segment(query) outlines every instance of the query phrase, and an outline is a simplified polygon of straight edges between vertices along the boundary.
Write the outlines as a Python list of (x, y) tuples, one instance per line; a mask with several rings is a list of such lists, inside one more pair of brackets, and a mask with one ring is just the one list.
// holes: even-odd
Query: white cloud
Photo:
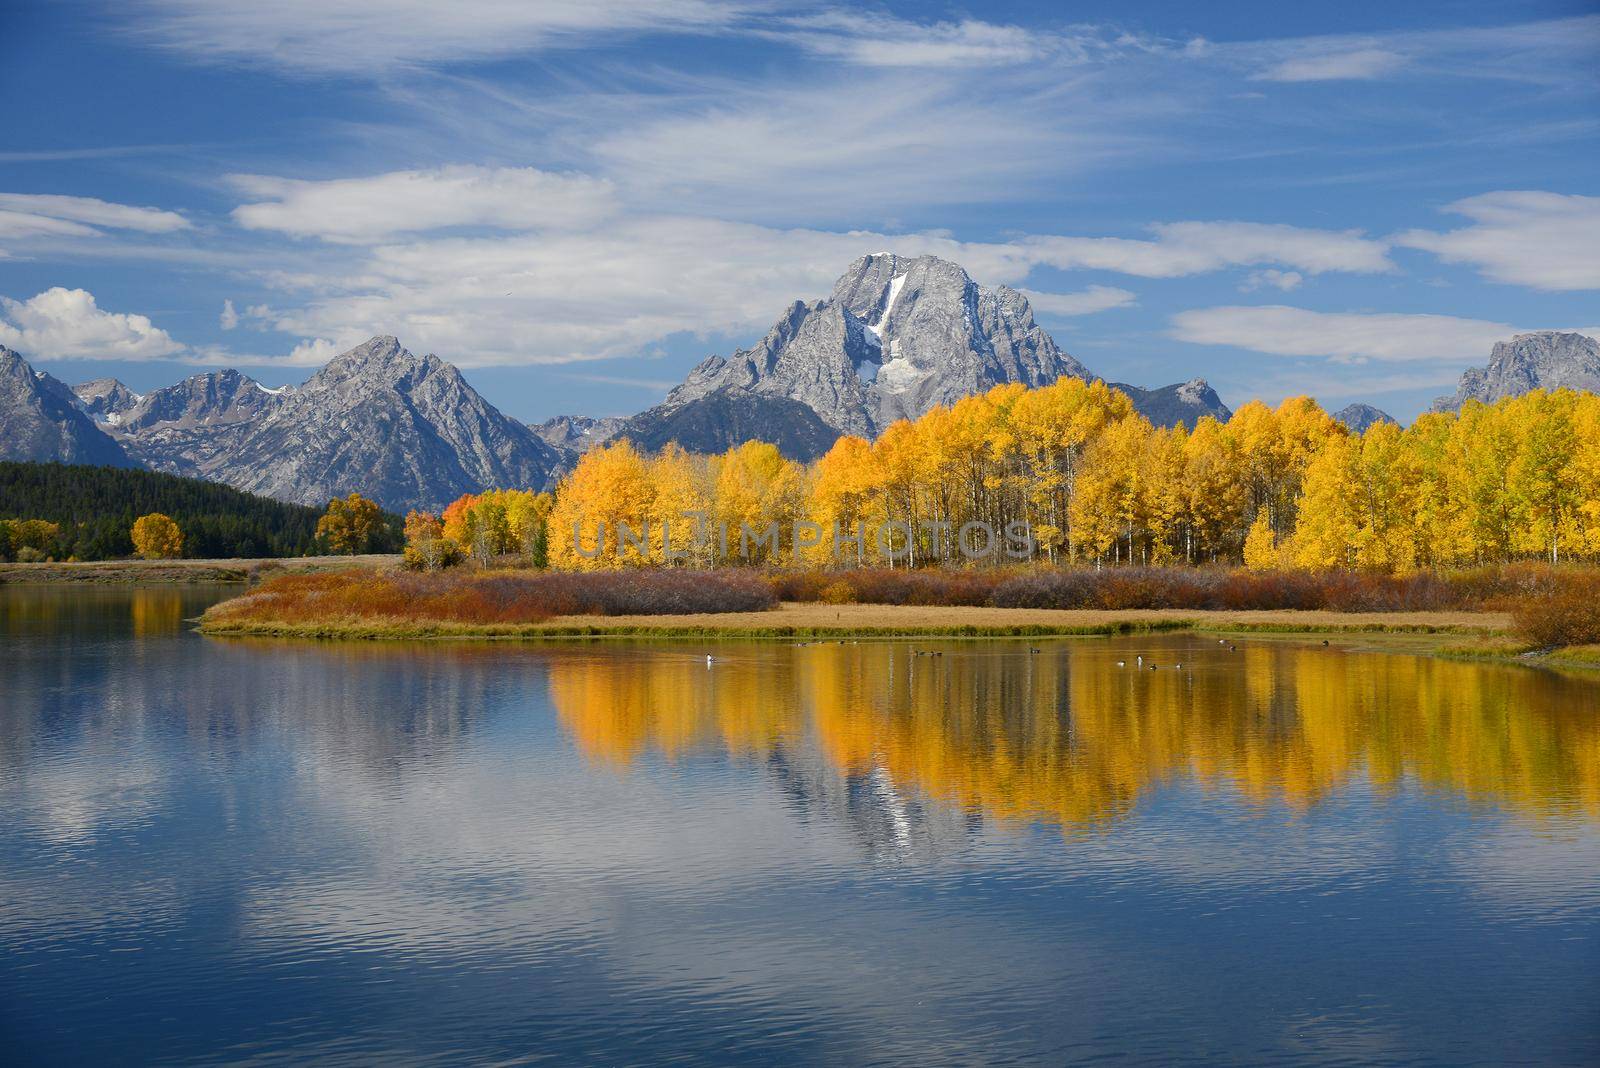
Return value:
[(249, 175), (234, 176), (232, 181), (248, 195), (265, 199), (235, 208), (233, 218), (246, 229), (269, 230), (337, 242), (368, 243), (408, 232), (420, 232), (456, 226), (480, 226), (517, 231), (548, 227), (577, 228), (593, 225), (615, 210), (610, 183), (582, 175), (549, 173), (530, 168), (491, 168), (475, 166), (449, 166), (431, 170), (397, 171), (369, 177), (316, 181)]
[(1176, 339), (1199, 344), (1232, 346), (1274, 355), (1327, 358), (1342, 362), (1415, 362), (1444, 361), (1463, 366), (1482, 362), (1495, 342), (1510, 338), (1518, 331), (1508, 324), (1438, 315), (1389, 313), (1325, 313), (1285, 306), (1227, 306), (1185, 311), (1173, 317), (1170, 335)]
[(36, 359), (113, 359), (134, 360), (167, 357), (184, 351), (184, 347), (142, 315), (106, 312), (97, 306), (94, 296), (85, 290), (54, 287), (25, 301), (0, 298), (5, 317), (0, 318), (0, 342)]
[(920, 24), (884, 15), (834, 11), (789, 20), (783, 39), (816, 54), (839, 58), (864, 66), (885, 67), (933, 67), (1002, 65), (1040, 60), (1052, 50), (1051, 36), (1040, 31), (973, 20)]
[(0, 193), (0, 239), (99, 237), (102, 228), (129, 230), (151, 233), (164, 233), (188, 228), (190, 223), (176, 212), (113, 203), (94, 198), (47, 194)]
[(1538, 191), (1497, 191), (1457, 201), (1445, 210), (1473, 219), (1473, 226), (1443, 233), (1413, 229), (1394, 238), (1398, 245), (1430, 251), (1447, 262), (1471, 264), (1492, 280), (1547, 290), (1563, 291), (1600, 289), (1600, 197), (1569, 195)]
[(222, 330), (227, 331), (235, 329), (239, 324), (240, 318), (231, 299), (225, 299), (222, 310), (219, 316), (219, 325)]
[(1239, 288), (1242, 293), (1270, 287), (1287, 292), (1297, 288), (1303, 283), (1303, 277), (1299, 272), (1274, 269), (1264, 269), (1250, 273)]
[(1378, 48), (1366, 48), (1315, 55), (1308, 55), (1288, 59), (1256, 75), (1257, 80), (1288, 82), (1300, 82), (1338, 80), (1368, 80), (1384, 77), (1395, 72), (1405, 65), (1407, 59), (1398, 53)]
[(1276, 264), (1314, 275), (1326, 271), (1378, 273), (1394, 270), (1383, 242), (1364, 237), (1357, 231), (1335, 231), (1300, 228), (1286, 225), (1239, 222), (1183, 222), (1152, 226), (1156, 240), (1071, 237), (1034, 237), (1024, 242), (1040, 262), (1063, 269), (1097, 269), (1153, 278), (1169, 278), (1214, 271), (1228, 267)]
[(273, 66), (294, 72), (366, 78), (398, 67), (498, 58), (540, 50), (593, 44), (620, 33), (712, 32), (727, 28), (742, 18), (742, 5), (714, 0), (455, 0), (277, 0), (142, 0), (128, 6), (136, 13), (126, 29), (131, 36), (183, 53), (201, 62)]
[(1035, 310), (1049, 315), (1069, 317), (1087, 315), (1136, 303), (1136, 295), (1128, 290), (1100, 285), (1092, 285), (1080, 292), (1062, 294), (1046, 293), (1028, 289), (1021, 290)]
[[(285, 333), (351, 345), (374, 333), (390, 333), (467, 365), (551, 363), (634, 355), (670, 334), (745, 335), (766, 328), (792, 299), (824, 295), (852, 258), (887, 248), (906, 255), (931, 254), (959, 262), (982, 284), (1020, 284), (1039, 266), (1104, 269), (1149, 277), (1172, 277), (1259, 263), (1283, 263), (1307, 272), (1388, 270), (1383, 245), (1355, 234), (1248, 223), (1182, 222), (1154, 227), (1155, 239), (1035, 237), (995, 243), (962, 242), (943, 234), (777, 228), (696, 216), (621, 214), (589, 229), (398, 241), (265, 276), (267, 283), (287, 295), (275, 311), (246, 314)], [(1042, 314), (1082, 315), (1131, 304), (1134, 293), (1097, 284), (1077, 293), (1029, 293)]]
[(99, 233), (92, 228), (75, 222), (29, 213), (0, 210), (0, 238), (65, 237), (92, 237)]

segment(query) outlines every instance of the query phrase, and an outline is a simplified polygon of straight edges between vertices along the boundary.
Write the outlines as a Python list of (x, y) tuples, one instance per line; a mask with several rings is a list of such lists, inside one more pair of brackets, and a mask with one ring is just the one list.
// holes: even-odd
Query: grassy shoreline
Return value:
[(1289, 610), (1185, 610), (1005, 609), (957, 606), (837, 605), (785, 602), (773, 610), (672, 616), (570, 616), (537, 623), (480, 623), (372, 618), (339, 618), (311, 621), (227, 620), (208, 612), (198, 627), (204, 634), (374, 640), (531, 640), (580, 637), (793, 638), (1008, 637), (1099, 636), (1134, 633), (1193, 631), (1270, 634), (1383, 633), (1489, 635), (1505, 631), (1510, 620), (1502, 613), (1452, 612), (1351, 613)]
[(66, 584), (115, 585), (153, 585), (239, 583), (246, 584), (277, 575), (358, 568), (379, 568), (395, 566), (400, 558), (394, 555), (366, 555), (239, 559), (132, 560), (24, 563), (0, 562), (0, 585), (43, 585)]

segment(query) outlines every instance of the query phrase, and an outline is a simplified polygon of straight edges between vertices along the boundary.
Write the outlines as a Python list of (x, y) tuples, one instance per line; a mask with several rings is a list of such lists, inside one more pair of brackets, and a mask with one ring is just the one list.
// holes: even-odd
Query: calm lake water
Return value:
[[(1236, 652), (1199, 636), (1022, 642), (588, 644), (406, 647), (200, 639), (182, 622), (228, 591), (10, 589), (0, 588), (0, 1053), (6, 1063), (365, 1062), (907, 1064), (1048, 1062), (1600, 1063), (1600, 682), (1523, 669), (1246, 639)], [(1158, 671), (1116, 667), (1142, 652)]]

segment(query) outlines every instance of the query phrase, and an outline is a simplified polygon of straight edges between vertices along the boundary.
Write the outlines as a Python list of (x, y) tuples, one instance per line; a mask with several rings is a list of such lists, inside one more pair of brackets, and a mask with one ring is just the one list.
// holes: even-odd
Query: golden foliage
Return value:
[(136, 519), (131, 530), (131, 538), (137, 555), (146, 559), (175, 559), (182, 555), (183, 537), (177, 523), (163, 513), (150, 513)]
[(626, 767), (648, 751), (674, 759), (710, 749), (762, 760), (781, 754), (786, 766), (807, 767), (816, 753), (839, 775), (869, 776), (994, 817), (1050, 820), (1070, 830), (1127, 814), (1145, 792), (1178, 777), (1226, 787), (1243, 800), (1308, 808), (1363, 777), (1389, 791), (1409, 782), (1536, 816), (1578, 809), (1600, 817), (1600, 709), (1589, 684), (1511, 668), (1380, 653), (1331, 655), (1324, 649), (1261, 644), (1233, 653), (1190, 648), (1182, 658), (1207, 665), (1190, 673), (1115, 668), (1119, 651), (1088, 643), (1060, 648), (1043, 657), (996, 655), (998, 649), (964, 645), (938, 658), (915, 656), (906, 645), (874, 644), (783, 649), (781, 655), (731, 659), (710, 673), (698, 659), (664, 649), (629, 658), (560, 657), (551, 660), (551, 695), (563, 724), (590, 759)]
[(352, 555), (367, 552), (382, 521), (382, 512), (376, 503), (353, 492), (346, 497), (331, 500), (325, 513), (318, 521), (316, 533), (332, 553)]

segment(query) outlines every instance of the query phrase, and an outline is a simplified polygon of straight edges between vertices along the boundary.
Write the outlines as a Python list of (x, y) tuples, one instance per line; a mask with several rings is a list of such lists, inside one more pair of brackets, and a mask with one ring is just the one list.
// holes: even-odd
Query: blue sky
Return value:
[(7, 6), (0, 14), (0, 93), (9, 104), (0, 160), (0, 341), (69, 382), (111, 374), (142, 390), (215, 366), (237, 366), (270, 385), (301, 381), (336, 352), (380, 332), (461, 365), (488, 398), (516, 417), (630, 413), (651, 405), (700, 358), (757, 340), (791, 299), (821, 297), (854, 256), (874, 251), (933, 252), (963, 263), (978, 281), (1021, 288), (1060, 344), (1104, 377), (1152, 386), (1203, 375), (1231, 403), (1311, 392), (1331, 408), (1362, 399), (1409, 418), (1510, 333), (1545, 328), (1600, 330), (1600, 18), (1591, 2), (1516, 3), (793, 5), (716, 0), (455, 0), (132, 0)]

